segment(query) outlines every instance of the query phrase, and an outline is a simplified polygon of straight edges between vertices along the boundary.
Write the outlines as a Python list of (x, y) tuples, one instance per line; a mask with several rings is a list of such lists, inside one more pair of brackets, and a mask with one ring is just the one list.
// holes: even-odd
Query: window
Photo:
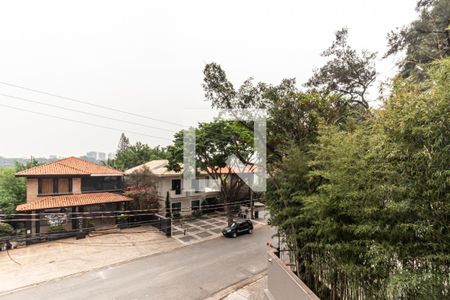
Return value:
[(38, 181), (38, 194), (41, 195), (64, 194), (71, 193), (72, 191), (72, 179), (70, 178), (39, 178)]
[(172, 213), (180, 213), (181, 211), (181, 202), (175, 202), (177, 203), (172, 203), (171, 205), (172, 209)]
[(58, 182), (58, 193), (69, 193), (71, 189), (70, 187), (69, 178), (60, 178), (56, 181)]
[(191, 202), (191, 209), (194, 210), (199, 210), (200, 208), (200, 200), (194, 200), (192, 201)]
[(122, 184), (121, 177), (115, 176), (107, 176), (103, 177), (90, 177), (82, 178), (81, 181), (81, 192), (98, 191), (112, 191), (119, 190), (122, 188)]
[(40, 181), (40, 194), (53, 194), (54, 192), (54, 179), (52, 178), (42, 178)]
[(181, 179), (175, 179), (173, 180), (172, 181), (172, 190), (176, 192), (174, 193), (178, 195), (181, 194)]

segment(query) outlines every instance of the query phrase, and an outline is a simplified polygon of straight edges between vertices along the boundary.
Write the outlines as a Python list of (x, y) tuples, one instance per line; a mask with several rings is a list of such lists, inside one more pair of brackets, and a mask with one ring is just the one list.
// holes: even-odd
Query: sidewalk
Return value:
[(263, 300), (264, 298), (264, 291), (267, 287), (267, 275), (258, 280), (233, 292), (224, 298), (221, 299), (225, 300)]
[(118, 231), (113, 231), (108, 234), (77, 240), (71, 238), (33, 245), (9, 251), (9, 257), (6, 251), (0, 252), (0, 294), (22, 287), (107, 266), (162, 252), (166, 252), (182, 246), (179, 242), (172, 238), (168, 238), (150, 226), (141, 226), (141, 227), (125, 229)]

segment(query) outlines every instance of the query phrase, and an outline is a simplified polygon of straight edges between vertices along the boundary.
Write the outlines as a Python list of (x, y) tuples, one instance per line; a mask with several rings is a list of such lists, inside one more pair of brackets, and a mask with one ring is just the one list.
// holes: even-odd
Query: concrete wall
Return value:
[(271, 300), (320, 300), (296, 275), (272, 252), (267, 253), (268, 259), (268, 287), (265, 291), (266, 299)]

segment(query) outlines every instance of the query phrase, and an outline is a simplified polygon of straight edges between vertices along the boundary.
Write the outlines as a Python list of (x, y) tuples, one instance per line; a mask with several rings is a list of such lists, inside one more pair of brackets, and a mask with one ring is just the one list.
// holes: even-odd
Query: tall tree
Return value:
[[(249, 166), (253, 152), (253, 136), (251, 132), (244, 127), (241, 126), (239, 122), (233, 121), (215, 121), (208, 123), (200, 123), (198, 127), (194, 129), (196, 137), (194, 154), (196, 166), (198, 169), (205, 172), (220, 185), (221, 198), (223, 201), (227, 214), (230, 225), (232, 221), (232, 216), (230, 208), (230, 203), (236, 200), (240, 190), (245, 183), (239, 178), (235, 174), (236, 169), (231, 167), (226, 161), (233, 155), (240, 159), (244, 165)], [(173, 145), (168, 147), (169, 157), (169, 168), (177, 171), (181, 169), (180, 165), (183, 161), (184, 137), (184, 131), (176, 133)]]
[(376, 74), (375, 63), (376, 53), (365, 50), (359, 52), (348, 45), (348, 30), (344, 28), (336, 32), (336, 36), (335, 40), (329, 48), (322, 53), (323, 57), (329, 58), (329, 61), (322, 67), (314, 71), (314, 74), (307, 83), (309, 87), (334, 93), (340, 94), (348, 103), (361, 105), (365, 109), (369, 108), (368, 90), (374, 82), (376, 78)]
[(124, 135), (126, 134), (122, 133), (119, 140), (117, 152), (125, 151), (130, 145), (129, 138)]
[(385, 57), (404, 51), (406, 52), (405, 58), (400, 61), (401, 73), (404, 77), (421, 71), (418, 65), (429, 63), (433, 61), (450, 55), (450, 2), (447, 0), (418, 0), (416, 10), (419, 14), (418, 19), (409, 24), (389, 33), (388, 36), (388, 50)]
[(158, 146), (152, 148), (146, 144), (140, 142), (136, 142), (136, 144), (132, 145), (127, 141), (127, 138), (122, 135), (120, 144), (124, 146), (122, 150), (119, 149), (116, 154), (114, 159), (108, 159), (104, 164), (117, 169), (124, 170), (143, 164), (152, 160), (167, 159), (167, 152), (166, 148)]
[(296, 252), (301, 278), (323, 298), (334, 299), (445, 299), (448, 295), (448, 269), (450, 237), (447, 224), (450, 216), (448, 180), (449, 141), (450, 119), (449, 113), (450, 89), (449, 82), (450, 61), (446, 58), (426, 68), (430, 78), (424, 81), (413, 78), (397, 78), (393, 87), (393, 92), (383, 109), (376, 111), (366, 124), (349, 126), (344, 131), (335, 126), (322, 126), (319, 132), (318, 142), (311, 145), (308, 151), (293, 148), (277, 167), (274, 176), (276, 186), (269, 189), (266, 195), (274, 224), (287, 234), (287, 241)]

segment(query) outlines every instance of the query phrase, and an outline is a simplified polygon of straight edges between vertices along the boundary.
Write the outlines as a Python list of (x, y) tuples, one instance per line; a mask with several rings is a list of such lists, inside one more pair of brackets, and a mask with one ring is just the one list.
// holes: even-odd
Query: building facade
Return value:
[[(218, 203), (218, 199), (220, 196), (220, 192), (207, 187), (200, 186), (190, 190), (184, 187), (182, 175), (182, 171), (178, 172), (167, 169), (168, 160), (154, 160), (147, 163), (135, 167), (125, 171), (125, 175), (129, 175), (134, 172), (138, 172), (147, 169), (157, 178), (157, 186), (158, 196), (160, 200), (161, 213), (167, 212), (166, 203), (167, 194), (169, 196), (170, 210), (173, 215), (189, 215), (194, 211), (202, 208), (202, 205), (208, 205), (208, 207), (214, 207), (214, 205)], [(209, 176), (204, 172), (199, 175), (198, 179), (205, 179)]]
[(123, 181), (123, 172), (74, 157), (70, 157), (15, 173), (17, 177), (26, 177), (27, 197), (26, 203), (16, 206), (16, 212), (30, 213), (32, 222), (26, 222), (30, 233), (47, 233), (52, 227), (57, 226), (67, 231), (76, 230), (88, 227), (94, 227), (114, 225), (116, 221), (114, 217), (92, 217), (86, 218), (84, 213), (104, 211), (122, 211), (132, 199), (122, 195)]

